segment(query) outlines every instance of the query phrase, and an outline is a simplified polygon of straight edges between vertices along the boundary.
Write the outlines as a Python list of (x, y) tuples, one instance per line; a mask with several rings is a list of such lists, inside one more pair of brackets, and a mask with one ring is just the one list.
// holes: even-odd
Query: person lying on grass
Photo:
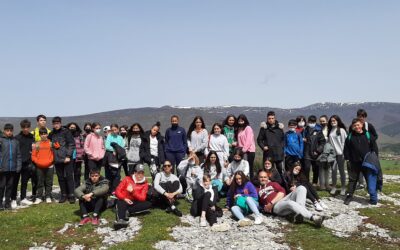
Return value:
[(323, 216), (314, 215), (309, 211), (305, 208), (307, 189), (302, 186), (293, 187), (292, 192), (286, 196), (285, 189), (275, 182), (269, 180), (267, 172), (263, 169), (258, 171), (258, 176), (260, 184), (258, 191), (260, 206), (263, 212), (273, 214), (280, 216), (288, 216), (288, 219), (292, 222), (299, 223), (303, 222), (303, 217), (313, 222), (318, 228), (322, 225), (324, 218)]
[[(99, 218), (101, 213), (106, 209), (107, 195), (109, 188), (109, 181), (100, 175), (100, 169), (94, 168), (90, 171), (89, 178), (81, 185), (75, 189), (75, 195), (79, 200), (80, 210), (82, 218), (78, 226), (82, 226), (90, 222), (94, 225), (99, 225)], [(93, 212), (92, 218), (88, 217), (90, 212)]]
[(152, 203), (146, 200), (149, 187), (148, 183), (144, 175), (144, 166), (141, 164), (137, 164), (134, 170), (135, 172), (129, 176), (126, 176), (122, 181), (117, 187), (115, 193), (116, 197), (118, 198), (116, 206), (116, 221), (113, 227), (117, 230), (128, 226), (128, 220), (127, 215), (141, 213), (151, 209)]

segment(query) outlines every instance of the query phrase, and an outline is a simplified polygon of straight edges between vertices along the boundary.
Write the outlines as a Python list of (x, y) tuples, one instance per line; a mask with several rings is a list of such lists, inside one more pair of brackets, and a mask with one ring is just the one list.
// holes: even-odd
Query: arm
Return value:
[(254, 134), (252, 128), (249, 126), (247, 126), (244, 131), (245, 135), (245, 141), (243, 147), (243, 152), (247, 153), (253, 144), (254, 142)]
[(264, 144), (264, 129), (262, 128), (261, 127), (257, 138), (257, 142), (259, 146), (262, 150), (264, 150), (264, 146), (267, 146), (265, 145)]
[(256, 199), (257, 201), (258, 199), (258, 193), (254, 185), (249, 181), (246, 185), (249, 191), (248, 197), (249, 196)]
[(163, 195), (166, 191), (160, 186), (161, 174), (162, 173), (157, 173), (154, 180), (154, 187), (158, 193), (159, 193)]
[[(225, 135), (220, 135), (223, 136), (223, 143), (224, 157), (224, 161), (227, 161), (229, 157), (229, 144), (227, 139)], [(223, 167), (225, 166), (220, 166)]]
[(118, 199), (122, 200), (126, 198), (124, 194), (126, 192), (127, 186), (127, 177), (125, 177), (120, 184), (119, 184), (115, 190), (115, 194)]
[(84, 182), (83, 184), (76, 188), (74, 192), (76, 198), (81, 199), (82, 199), (81, 197), (86, 194), (84, 192), (86, 189), (86, 185)]
[(114, 150), (112, 146), (111, 145), (111, 137), (112, 136), (108, 135), (105, 142), (105, 147), (107, 151), (111, 151), (114, 152)]
[(318, 134), (318, 142), (317, 151), (319, 154), (323, 152), (325, 144), (326, 144), (326, 141), (324, 136), (321, 130)]
[[(207, 148), (208, 144), (208, 133), (206, 129), (204, 129), (202, 133), (202, 141), (199, 151), (200, 152), (204, 151)], [(228, 146), (229, 148), (229, 143)]]
[(133, 195), (135, 201), (145, 201), (147, 197), (148, 189), (149, 187), (147, 182), (144, 184), (142, 185), (146, 185), (138, 191), (138, 190), (135, 191)]
[(17, 161), (17, 172), (18, 174), (21, 170), (22, 168), (22, 157), (20, 149), (19, 143), (16, 139), (16, 145)]
[(118, 145), (122, 147), (123, 148), (125, 148), (125, 141), (123, 137), (119, 135), (118, 138)]
[(246, 176), (249, 176), (249, 162), (246, 160), (242, 160), (242, 162), (244, 165), (244, 170), (243, 171)]
[(67, 131), (65, 134), (66, 140), (67, 153), (67, 157), (71, 158), (73, 154), (73, 153), (76, 148), (75, 142), (71, 132)]
[(91, 156), (92, 154), (90, 145), (92, 134), (91, 134), (87, 135), (87, 136), (84, 143), (84, 152), (85, 152), (87, 156)]
[(95, 188), (92, 192), (95, 197), (99, 197), (104, 196), (108, 193), (109, 189), (109, 182), (107, 181), (105, 181), (104, 184), (103, 184), (96, 189)]
[(182, 140), (184, 148), (185, 153), (186, 152), (188, 148), (187, 137), (185, 129), (182, 128)]

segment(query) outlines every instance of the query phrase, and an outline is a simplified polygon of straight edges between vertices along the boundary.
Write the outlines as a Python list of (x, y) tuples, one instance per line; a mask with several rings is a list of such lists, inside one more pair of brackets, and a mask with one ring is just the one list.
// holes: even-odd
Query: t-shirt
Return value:
[(152, 156), (154, 156), (158, 157), (158, 142), (157, 137), (154, 137), (150, 136), (150, 152)]
[(258, 189), (258, 193), (260, 206), (264, 206), (271, 202), (277, 195), (280, 191), (281, 192), (285, 194), (285, 189), (275, 182), (269, 182), (265, 187), (261, 187), (261, 185)]

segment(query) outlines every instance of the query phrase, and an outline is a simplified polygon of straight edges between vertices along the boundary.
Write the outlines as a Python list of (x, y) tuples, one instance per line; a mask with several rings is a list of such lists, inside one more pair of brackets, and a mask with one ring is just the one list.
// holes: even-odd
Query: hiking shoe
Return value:
[(324, 216), (313, 215), (312, 218), (312, 220), (317, 228), (320, 228), (321, 227), (323, 222), (325, 218)]
[(17, 206), (17, 201), (16, 200), (12, 200), (11, 203), (11, 209), (16, 209), (18, 205)]
[(207, 225), (207, 223), (206, 218), (202, 217), (200, 217), (200, 227), (206, 227)]
[(43, 200), (39, 198), (38, 199), (37, 197), (33, 203), (35, 205), (37, 205), (43, 202)]
[(92, 225), (97, 226), (101, 223), (99, 223), (99, 218), (97, 217), (93, 217), (91, 221), (92, 223)]
[(114, 229), (117, 230), (124, 228), (127, 228), (129, 223), (126, 221), (122, 219), (118, 219), (120, 220), (114, 222)]
[(59, 203), (65, 203), (67, 200), (67, 196), (64, 196), (64, 195), (60, 197)]
[(28, 200), (29, 199), (23, 198), (25, 199), (21, 200), (20, 204), (24, 206), (29, 206), (33, 204), (33, 202)]
[(347, 196), (345, 199), (344, 203), (345, 205), (349, 205), (352, 200), (352, 196), (348, 195)]
[(75, 198), (76, 197), (72, 196), (68, 198), (68, 200), (70, 204), (74, 204), (75, 202)]
[(170, 206), (166, 208), (165, 211), (167, 213), (171, 213), (172, 212), (172, 208)]
[(338, 190), (334, 187), (333, 187), (330, 192), (330, 194), (334, 196), (335, 194), (336, 196), (336, 192)]
[(253, 223), (252, 221), (246, 218), (239, 220), (238, 223), (240, 227), (243, 227), (252, 225)]
[(263, 217), (260, 213), (260, 215), (258, 215), (255, 217), (255, 221), (254, 224), (257, 225), (261, 225), (259, 224), (263, 223)]
[(304, 219), (302, 215), (301, 214), (297, 214), (293, 213), (286, 216), (286, 218), (287, 220), (292, 223), (297, 224), (303, 223)]
[(78, 225), (81, 226), (82, 226), (91, 222), (92, 221), (90, 217), (86, 217), (82, 218)]
[(315, 210), (320, 212), (323, 211), (323, 207), (321, 206), (319, 202), (316, 201), (314, 204)]
[(45, 201), (46, 201), (47, 205), (48, 204), (52, 203), (52, 199), (49, 197), (47, 197)]
[(370, 200), (369, 203), (371, 205), (377, 205), (377, 201), (374, 201)]
[(171, 211), (177, 216), (180, 217), (182, 217), (182, 212), (176, 208)]

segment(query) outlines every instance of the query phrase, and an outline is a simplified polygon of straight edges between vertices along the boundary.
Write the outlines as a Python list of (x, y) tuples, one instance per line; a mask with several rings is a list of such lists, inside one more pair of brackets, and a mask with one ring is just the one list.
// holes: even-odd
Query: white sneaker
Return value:
[(49, 203), (47, 204), (52, 203), (52, 199), (49, 197), (46, 198), (46, 203)]
[(331, 195), (335, 195), (337, 190), (335, 189), (337, 188), (333, 187), (330, 192)]
[(21, 200), (20, 204), (25, 206), (29, 206), (33, 204), (33, 202), (28, 200), (29, 199), (23, 198), (25, 199)]
[(11, 209), (16, 209), (18, 205), (17, 204), (16, 200), (12, 200), (11, 203)]
[(211, 227), (211, 231), (216, 232), (225, 232), (230, 230), (231, 229), (230, 225), (226, 223), (221, 223), (223, 224), (215, 224)]
[(258, 225), (262, 223), (263, 222), (263, 218), (262, 215), (259, 215), (255, 217), (255, 221), (254, 224)]
[(42, 203), (43, 202), (42, 199), (38, 198), (36, 198), (35, 202), (32, 203), (36, 205)]
[(207, 226), (207, 222), (205, 218), (201, 217), (200, 218), (200, 227), (206, 227)]
[(323, 211), (323, 207), (319, 204), (321, 203), (315, 202), (314, 205), (316, 211)]
[(328, 209), (328, 206), (321, 201), (319, 203), (323, 209)]
[(239, 226), (242, 227), (249, 226), (253, 224), (252, 221), (246, 218), (243, 219), (238, 221)]
[(346, 188), (342, 188), (340, 194), (340, 195), (345, 196), (346, 194)]

